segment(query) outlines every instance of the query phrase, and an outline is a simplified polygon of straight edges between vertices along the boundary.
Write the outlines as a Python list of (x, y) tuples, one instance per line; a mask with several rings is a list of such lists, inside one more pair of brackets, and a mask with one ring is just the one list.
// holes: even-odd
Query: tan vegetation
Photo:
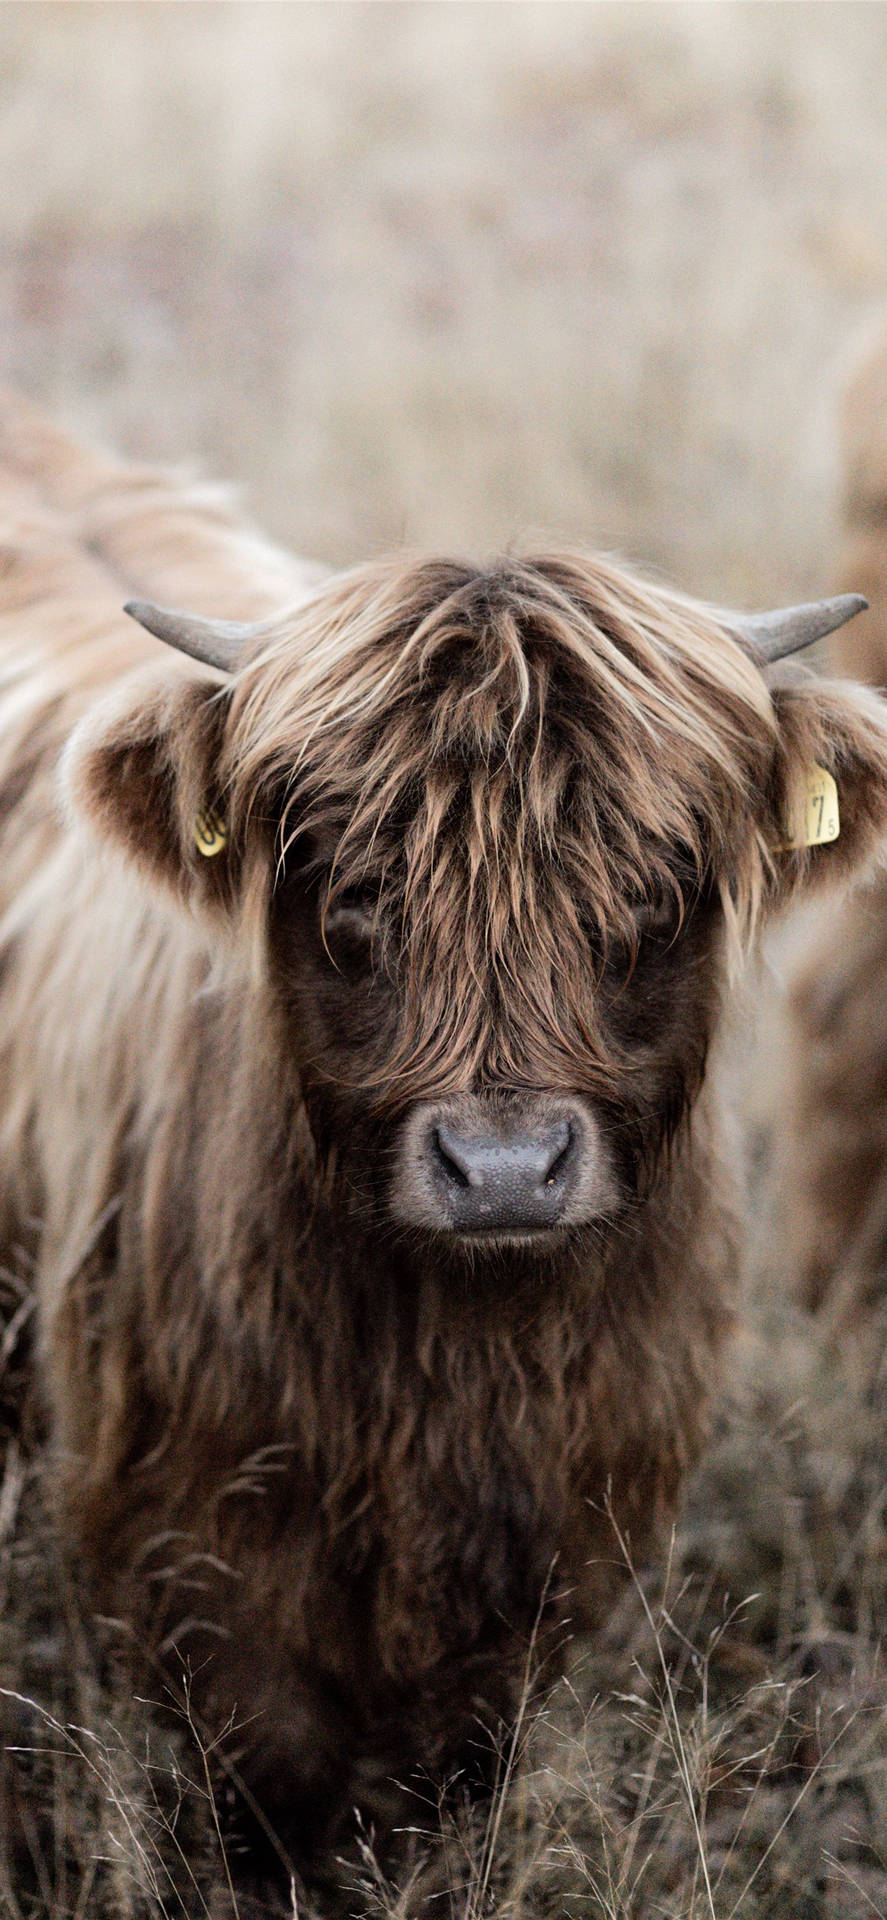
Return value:
[[(296, 1895), (298, 1914), (406, 1915), (424, 1883), (421, 1912), (461, 1920), (711, 1920), (861, 1919), (887, 1903), (887, 1818), (884, 1791), (887, 1701), (878, 1644), (885, 1599), (882, 1400), (862, 1391), (806, 1321), (766, 1302), (761, 1308), (762, 1336), (747, 1344), (718, 1438), (694, 1480), (668, 1574), (660, 1567), (629, 1592), (602, 1648), (577, 1647), (568, 1679), (522, 1725), (506, 1794), (481, 1816), (453, 1818), (444, 1842), (433, 1842), (434, 1806), (400, 1884), (380, 1872), (369, 1845), (340, 1868), (345, 1897)], [(10, 1854), (8, 1820), (0, 1830), (0, 1900), (9, 1916), (157, 1920), (235, 1915), (199, 1760), (103, 1670), (94, 1634), (62, 1576), (40, 1506), (39, 1468), (22, 1457), (20, 1442), (7, 1458), (1, 1574), (7, 1611), (2, 1683), (24, 1699), (4, 1696), (5, 1788), (31, 1809), (27, 1845)]]
[(862, 1), (836, 5), (506, 4), (134, 4), (5, 4), (0, 11), (0, 371), (58, 414), (127, 453), (180, 462), (185, 454), (244, 485), (257, 517), (296, 549), (342, 565), (400, 544), (493, 546), (537, 530), (657, 565), (688, 589), (728, 604), (772, 605), (818, 594), (831, 537), (833, 363), (887, 285), (887, 129), (882, 115), (887, 13)]

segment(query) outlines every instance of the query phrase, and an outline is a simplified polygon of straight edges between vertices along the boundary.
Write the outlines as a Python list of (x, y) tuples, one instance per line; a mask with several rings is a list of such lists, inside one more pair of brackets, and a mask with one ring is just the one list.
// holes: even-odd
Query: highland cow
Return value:
[[(89, 452), (7, 401), (0, 445), (5, 526), (0, 717), (2, 1237), (33, 1256), (60, 1521), (96, 1605), (175, 1686), (186, 1672), (198, 1723), (214, 1738), (230, 1721), (226, 1764), (282, 1857), (316, 1860), (357, 1805), (380, 1831), (402, 1814), (410, 1778), (482, 1774), (482, 1738), (508, 1719), (534, 1627), (542, 1656), (573, 1626), (599, 1622), (620, 1572), (612, 1521), (645, 1553), (700, 1447), (730, 1316), (737, 1244), (731, 1182), (707, 1060), (718, 1027), (728, 970), (774, 905), (865, 862), (887, 825), (887, 726), (876, 697), (769, 664), (855, 611), (854, 600), (752, 620), (720, 616), (600, 559), (565, 551), (479, 563), (404, 556), (319, 581), (241, 529), (214, 497)], [(789, 845), (812, 765), (837, 778), (842, 830), (833, 845)]]

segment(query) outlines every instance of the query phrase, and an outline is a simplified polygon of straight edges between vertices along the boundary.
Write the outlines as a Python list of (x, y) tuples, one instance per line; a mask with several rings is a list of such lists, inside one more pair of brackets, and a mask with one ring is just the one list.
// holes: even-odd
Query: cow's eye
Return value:
[(638, 942), (647, 940), (669, 943), (676, 937), (685, 916), (683, 904), (679, 896), (670, 893), (650, 900), (636, 903), (631, 909)]
[(378, 900), (372, 888), (352, 887), (343, 890), (334, 896), (323, 917), (323, 932), (325, 944), (332, 959), (337, 966), (351, 968), (368, 966), (372, 960), (374, 940), (378, 929)]

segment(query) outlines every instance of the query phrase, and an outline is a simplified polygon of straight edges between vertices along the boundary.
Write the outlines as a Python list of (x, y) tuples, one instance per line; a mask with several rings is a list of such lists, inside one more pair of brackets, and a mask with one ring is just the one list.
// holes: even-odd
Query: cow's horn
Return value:
[(868, 607), (867, 599), (858, 594), (845, 594), (826, 600), (753, 616), (732, 617), (729, 623), (732, 631), (764, 662), (773, 662), (805, 648), (839, 628)]
[(155, 636), (200, 662), (229, 673), (236, 671), (244, 643), (260, 630), (259, 625), (235, 622), (213, 621), (142, 601), (129, 601), (123, 610)]

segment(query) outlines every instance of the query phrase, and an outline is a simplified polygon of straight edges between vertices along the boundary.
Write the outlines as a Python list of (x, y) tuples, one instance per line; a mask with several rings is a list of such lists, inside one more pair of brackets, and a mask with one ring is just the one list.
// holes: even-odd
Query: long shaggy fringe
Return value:
[(705, 882), (720, 886), (736, 958), (753, 936), (771, 857), (751, 807), (772, 759), (776, 719), (761, 674), (712, 613), (601, 561), (566, 551), (479, 566), (421, 558), (377, 563), (340, 577), (266, 632), (238, 678), (226, 735), (224, 797), (235, 831), (245, 832), (256, 812), (280, 821), (279, 862), (310, 834), (331, 858), (330, 902), (352, 888), (373, 894), (410, 958), (407, 1017), (395, 1059), (386, 1060), (385, 1078), (404, 1098), (427, 1086), (457, 1091), (479, 1073), (512, 1084), (550, 1084), (552, 1055), (584, 1085), (595, 1049), (588, 1027), (589, 953), (603, 963), (613, 945), (634, 948), (639, 913), (673, 898), (678, 913)]

